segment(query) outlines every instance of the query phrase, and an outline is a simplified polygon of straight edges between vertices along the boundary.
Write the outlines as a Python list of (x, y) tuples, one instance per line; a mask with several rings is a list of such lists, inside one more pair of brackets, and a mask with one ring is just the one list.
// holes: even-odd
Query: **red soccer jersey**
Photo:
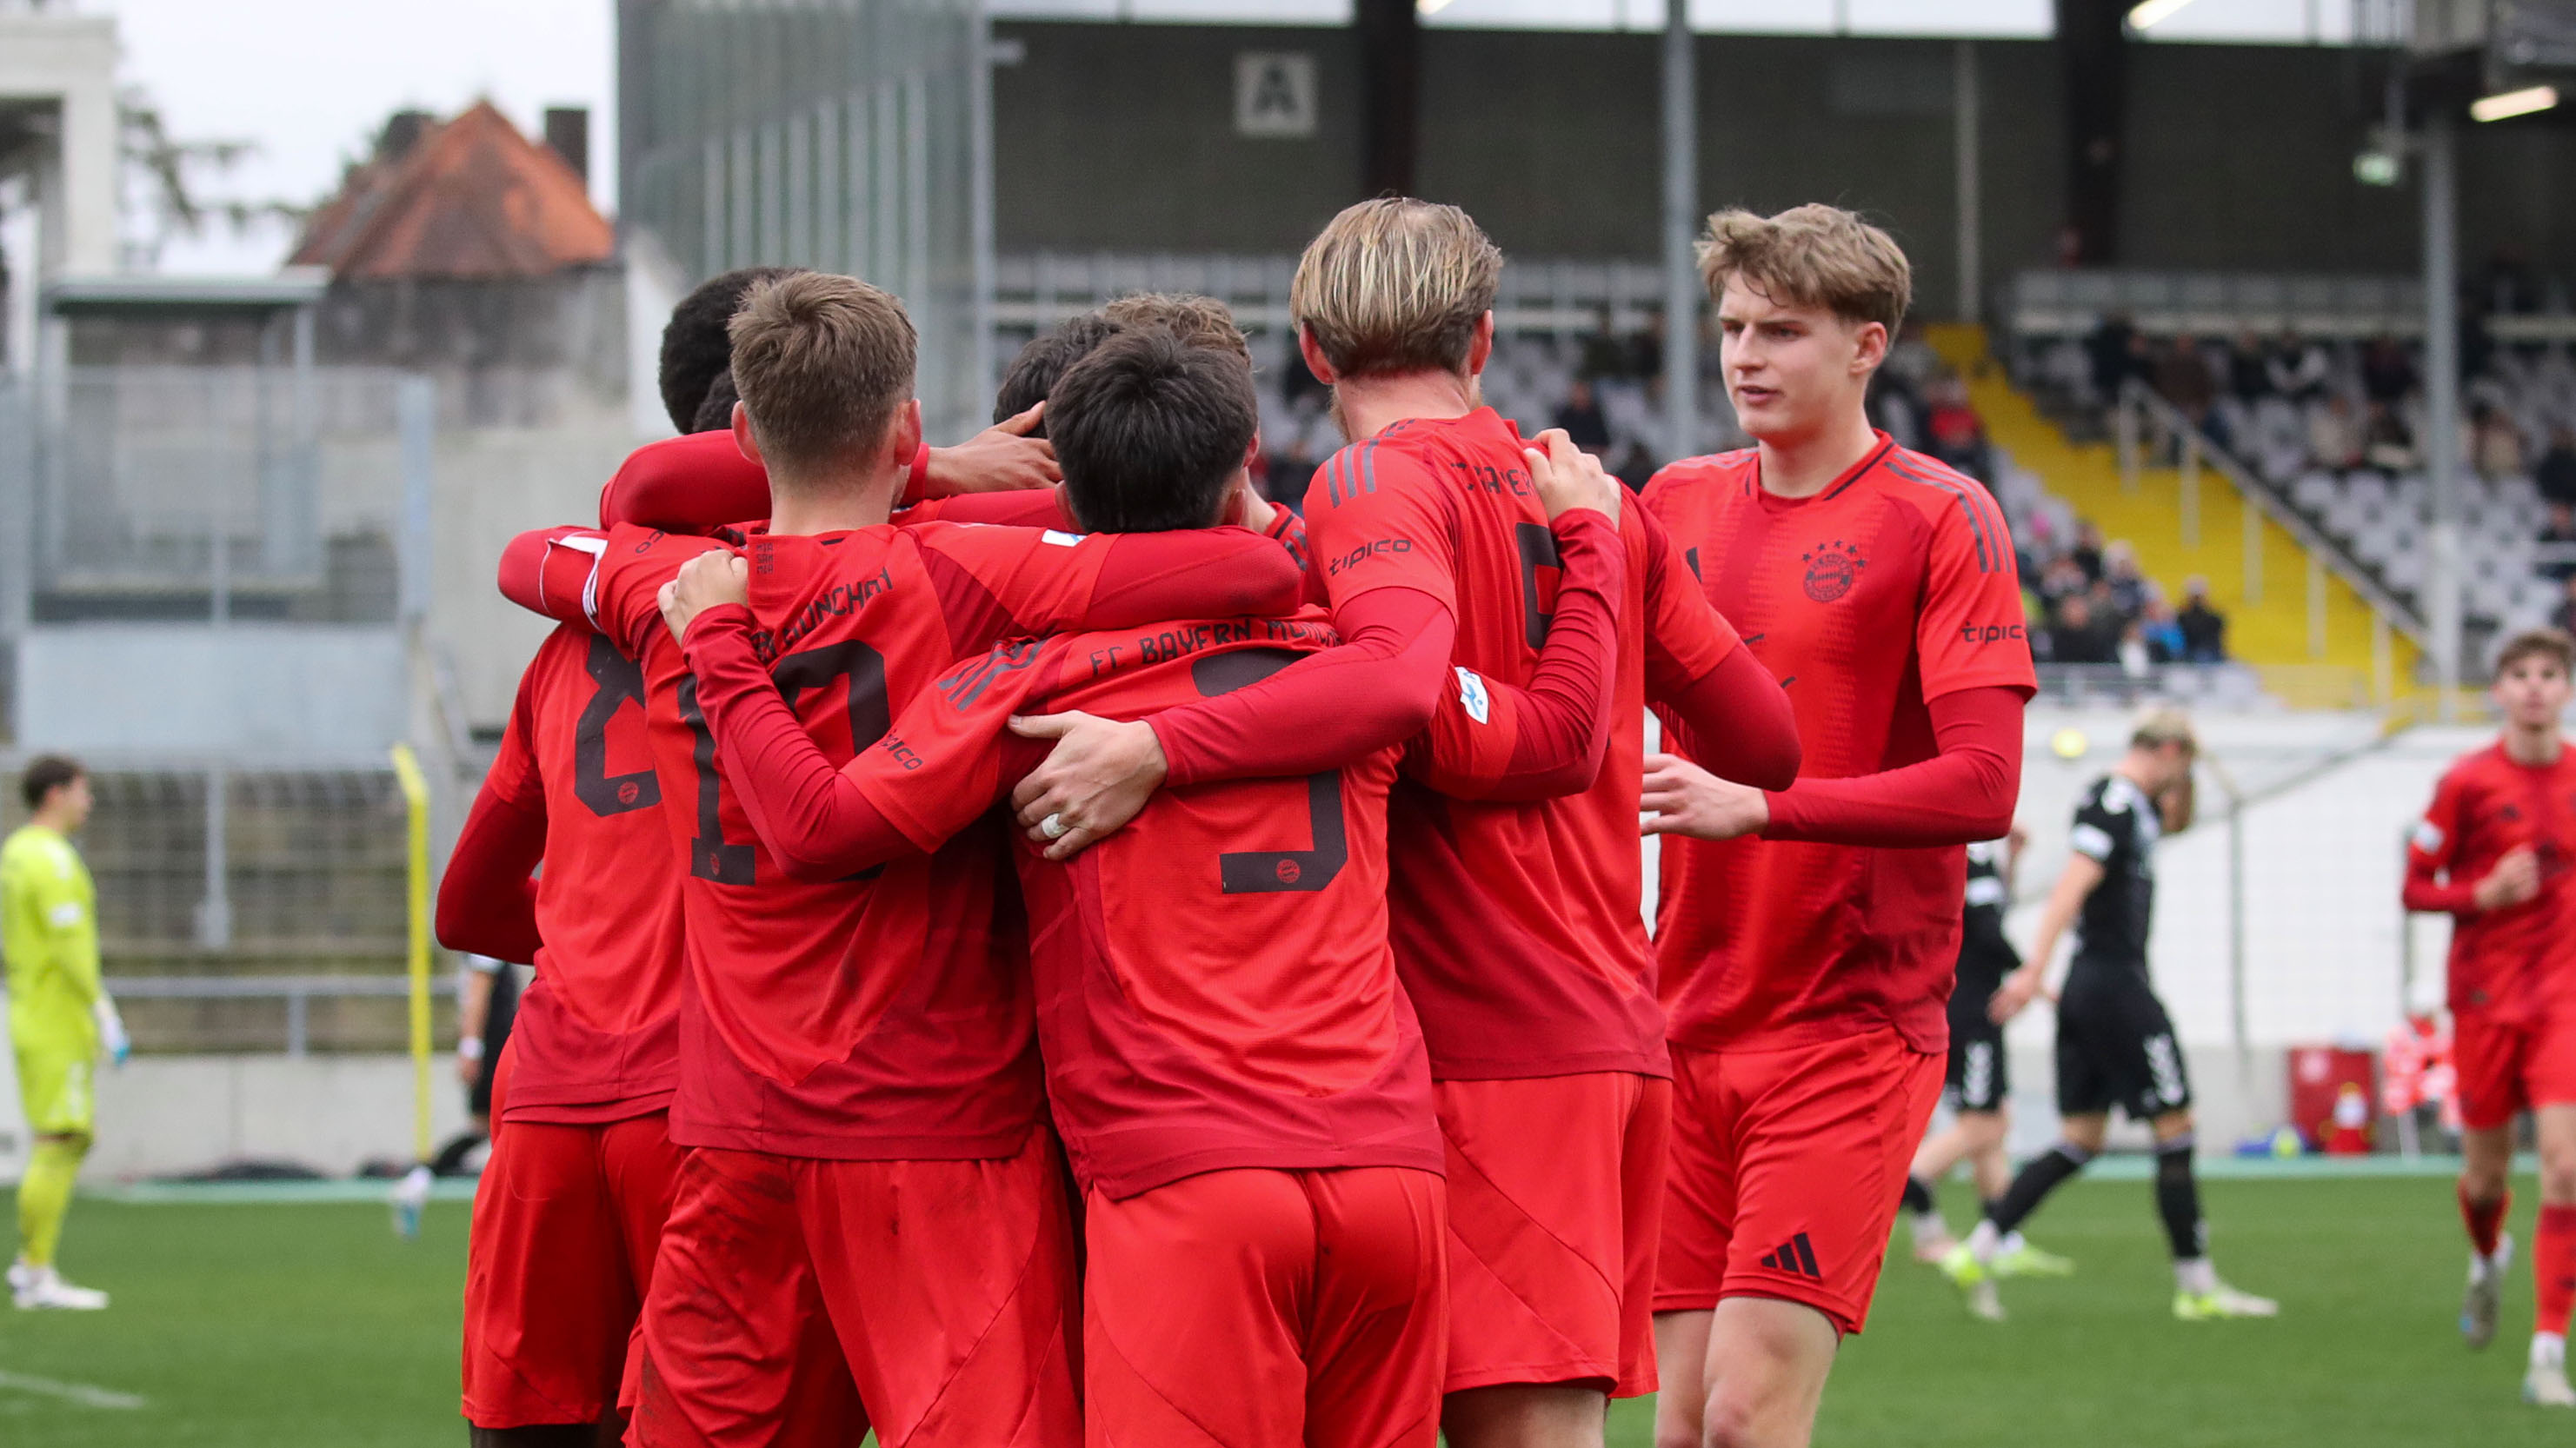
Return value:
[[(1200, 1172), (1230, 1168), (1444, 1167), (1422, 1037), (1388, 948), (1386, 810), (1396, 751), (1382, 750), (1313, 777), (1218, 782), (1160, 790), (1133, 823), (1062, 865), (1023, 837), (1016, 855), (1029, 918), (1039, 1029), (1056, 1123), (1083, 1183), (1118, 1199)], [(1044, 756), (1044, 747), (1006, 734), (1010, 715), (1078, 709), (1123, 721), (1241, 688), (1334, 641), (1320, 609), (1295, 618), (1210, 621), (1010, 643), (948, 675), (846, 772), (876, 809), (919, 848), (937, 848)]]
[[(627, 527), (570, 535), (550, 556), (575, 548), (597, 559), (570, 602), (554, 567), (543, 571), (547, 611), (587, 616), (644, 665), (653, 760), (683, 861), (688, 976), (680, 1023), (681, 1077), (671, 1116), (676, 1143), (845, 1159), (989, 1158), (1014, 1152), (1042, 1109), (1027, 987), (1013, 941), (996, 941), (999, 826), (970, 830), (936, 854), (831, 883), (792, 880), (766, 852), (719, 772), (685, 663), (658, 610), (657, 592), (684, 560), (718, 542)], [(1085, 626), (1113, 537), (934, 523), (803, 536), (748, 536), (750, 608), (762, 627), (754, 645), (810, 735), (837, 762), (878, 737), (898, 708), (955, 662), (1008, 636)]]
[[(1398, 782), (1390, 812), (1390, 931), (1404, 983), (1419, 1011), (1437, 1079), (1521, 1078), (1614, 1070), (1669, 1074), (1653, 954), (1639, 913), (1642, 876), (1637, 824), (1646, 701), (1706, 677), (1737, 643), (1733, 631), (1695, 596), (1650, 521), (1623, 506), (1620, 531), (1628, 550), (1620, 635), (1609, 747), (1592, 787), (1582, 793), (1526, 804), (1451, 799), (1415, 782)], [(1485, 408), (1459, 419), (1403, 421), (1334, 455), (1318, 473), (1306, 498), (1317, 585), (1335, 607), (1376, 588), (1412, 588), (1447, 606), (1458, 623), (1452, 664), (1483, 678), (1525, 688), (1536, 669), (1559, 576), (1554, 538), (1528, 478), (1523, 441), (1512, 424)]]
[[(1838, 480), (1808, 499), (1785, 498), (1763, 491), (1755, 449), (1680, 461), (1659, 472), (1644, 495), (1714, 602), (1786, 690), (1799, 723), (1803, 778), (1871, 775), (1932, 759), (1937, 751), (1927, 701), (1957, 690), (1997, 686), (2035, 692), (2011, 541), (2000, 511), (1981, 484), (1879, 435), (1878, 447)], [(1697, 1049), (1776, 1048), (1894, 1026), (1917, 1051), (1944, 1050), (1965, 883), (1964, 847), (1881, 848), (1748, 837), (1719, 843), (1667, 836), (1662, 846), (1657, 941), (1673, 1041)]]
[[(521, 1000), (512, 1030), (513, 1076), (504, 1116), (510, 1120), (580, 1124), (620, 1119), (666, 1107), (676, 1081), (676, 1014), (681, 966), (681, 908), (675, 859), (657, 807), (662, 798), (646, 738), (644, 682), (640, 668), (604, 638), (568, 624), (548, 637), (527, 669), (485, 788), (545, 820), (544, 867), (537, 878), (536, 917), (541, 939), (535, 980)], [(630, 899), (632, 907), (598, 909), (602, 898)]]
[[(2510, 759), (2500, 743), (2464, 756), (2445, 774), (2425, 815), (2409, 838), (2407, 905), (2456, 913), (2448, 967), (2449, 1008), (2511, 1022), (2543, 1018), (2576, 1003), (2576, 751), (2562, 747), (2554, 764), (2530, 767)], [(2521, 904), (2490, 911), (2477, 911), (2470, 893), (2506, 853), (2526, 846), (2535, 852), (2541, 880), (2539, 895)]]

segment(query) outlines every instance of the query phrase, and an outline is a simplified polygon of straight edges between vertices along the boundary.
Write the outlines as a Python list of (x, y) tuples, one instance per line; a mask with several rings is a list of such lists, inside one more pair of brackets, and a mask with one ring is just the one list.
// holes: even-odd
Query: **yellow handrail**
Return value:
[(428, 1161), (431, 1151), (432, 1030), (431, 1015), (431, 909), (428, 790), (415, 753), (408, 744), (396, 743), (389, 752), (408, 815), (408, 951), (410, 1048), (413, 1058), (415, 1082), (414, 1140), (416, 1161)]

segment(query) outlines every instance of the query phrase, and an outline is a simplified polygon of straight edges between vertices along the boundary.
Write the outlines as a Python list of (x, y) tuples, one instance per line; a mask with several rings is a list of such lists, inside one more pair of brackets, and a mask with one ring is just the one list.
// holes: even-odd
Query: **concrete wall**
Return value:
[(30, 752), (54, 749), (97, 755), (244, 756), (283, 760), (375, 761), (405, 732), (403, 648), (395, 628), (233, 624), (221, 628), (184, 624), (68, 624), (34, 627), (19, 641), (16, 656), (19, 744)]
[[(118, 1181), (196, 1171), (229, 1160), (253, 1158), (295, 1161), (332, 1175), (347, 1175), (370, 1159), (407, 1160), (413, 1155), (414, 1073), (409, 1057), (394, 1055), (314, 1056), (139, 1056), (119, 1070), (101, 1070), (96, 1081), (98, 1135), (83, 1172), (84, 1181)], [(13, 1069), (0, 1075), (0, 1180), (14, 1181), (23, 1168), (25, 1144)], [(466, 1127), (462, 1091), (443, 1056), (432, 1064), (433, 1143), (442, 1142)]]
[[(1358, 199), (1357, 56), (1346, 30), (1014, 22), (996, 28), (1025, 46), (1025, 60), (996, 72), (998, 237), (1002, 250), (1295, 252), (1337, 207)], [(2354, 54), (2334, 47), (2171, 45), (2133, 47), (2130, 171), (2122, 218), (2123, 264), (2141, 267), (2405, 271), (2416, 266), (2416, 192), (2360, 187), (2349, 163), (2379, 105), (2377, 83)], [(1442, 29), (1425, 32), (1419, 191), (1470, 208), (1507, 251), (1527, 256), (1653, 257), (1657, 250), (1659, 40), (1650, 35)], [(1768, 210), (1817, 199), (1860, 208), (1894, 228), (1916, 264), (1920, 302), (1945, 311), (1956, 304), (1951, 77), (1956, 41), (1714, 35), (1699, 39), (1701, 199)], [(2063, 200), (2062, 99), (2055, 56), (2047, 41), (1978, 41), (1985, 207), (1980, 236), (1989, 278), (2053, 263)], [(2545, 268), (2576, 269), (2576, 131), (2470, 126), (2462, 136), (2462, 255), (2473, 264), (2499, 243), (2517, 243)], [(1242, 138), (1232, 128), (1234, 56), (1242, 51), (1302, 50), (1316, 57), (1320, 124), (1311, 139)]]

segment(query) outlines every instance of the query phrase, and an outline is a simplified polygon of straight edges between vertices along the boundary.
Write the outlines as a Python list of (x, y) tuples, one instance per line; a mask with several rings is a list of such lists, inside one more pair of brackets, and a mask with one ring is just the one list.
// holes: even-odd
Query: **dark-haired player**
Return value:
[(2576, 1294), (2576, 882), (2576, 761), (2560, 731), (2576, 659), (2576, 642), (2556, 629), (2517, 633), (2500, 648), (2490, 694), (2505, 724), (2497, 742), (2454, 763), (2411, 837), (2403, 899), (2408, 910), (2448, 912), (2455, 920), (2448, 971), (2464, 1133), (2459, 1202), (2474, 1251), (2460, 1328), (2473, 1348), (2492, 1340), (2512, 1240), (2504, 1234), (2515, 1115), (2528, 1108), (2536, 1119), (2542, 1193), (2534, 1242), (2535, 1325), (2523, 1387), (2526, 1400), (2553, 1407), (2576, 1406), (2565, 1370), (2565, 1333)]
[(5, 954), (9, 1030), (22, 1104), (33, 1141), (29, 1163), (17, 1190), (19, 1249), (6, 1277), (19, 1309), (98, 1310), (108, 1306), (108, 1294), (64, 1281), (54, 1259), (79, 1168), (94, 1139), (94, 1068), (102, 1053), (121, 1063), (127, 1048), (124, 1029), (101, 982), (94, 882), (71, 840), (92, 812), (93, 796), (87, 768), (63, 755), (43, 755), (27, 761), (18, 783), (30, 817), (0, 845), (0, 954)]
[[(995, 939), (995, 836), (970, 832), (936, 855), (853, 880), (799, 881), (762, 847), (717, 762), (691, 677), (659, 614), (658, 595), (687, 558), (721, 544), (642, 528), (524, 534), (504, 562), (505, 592), (551, 617), (588, 621), (644, 667), (648, 736), (666, 820), (682, 853), (686, 955), (672, 1139), (689, 1148), (645, 1309), (633, 1442), (649, 1446), (869, 1427), (894, 1445), (1063, 1443), (1079, 1432), (1064, 1331), (1071, 1286), (1066, 1211), (1044, 1131), (1027, 993)], [(1300, 581), (1273, 543), (1244, 532), (1101, 540), (1007, 528), (886, 524), (920, 437), (911, 323), (891, 296), (848, 278), (800, 273), (757, 288), (733, 319), (737, 441), (769, 474), (770, 522), (744, 537), (760, 653), (808, 731), (837, 759), (847, 759), (951, 662), (1017, 633), (1284, 606)]]
[[(1659, 530), (1634, 507), (1617, 515), (1625, 578), (1608, 630), (1554, 626), (1563, 559), (1516, 430), (1481, 403), (1478, 378), (1490, 353), (1501, 253), (1460, 209), (1391, 197), (1345, 209), (1301, 257), (1291, 296), (1304, 360), (1331, 387), (1348, 446), (1319, 471), (1306, 499), (1315, 582), (1345, 643), (1245, 688), (1133, 722), (1066, 712), (1019, 726), (1066, 742), (1014, 791), (1021, 819), (1063, 859), (1131, 818), (1158, 786), (1310, 773), (1420, 733), (1390, 807), (1390, 935), (1400, 976), (1422, 1020), (1449, 1169), (1451, 1325), (1442, 1433), (1460, 1448), (1599, 1442), (1607, 1396), (1650, 1392), (1655, 1374), (1646, 1310), (1665, 1129), (1665, 1048), (1642, 921), (1634, 805), (1647, 697), (1676, 701), (1710, 758), (1744, 777), (1785, 783), (1795, 768), (1795, 741), (1781, 692), (1698, 593)], [(1573, 656), (1561, 689), (1541, 686), (1551, 648), (1589, 640)]]
[[(1304, 778), (1212, 783), (1163, 791), (1129, 827), (1064, 864), (1021, 841), (1019, 871), (1029, 904), (1041, 1034), (1054, 1114), (1088, 1198), (1085, 1370), (1093, 1442), (1425, 1446), (1436, 1438), (1447, 1327), (1441, 1148), (1422, 1040), (1387, 943), (1385, 806), (1397, 759), (1384, 749)], [(1012, 715), (1060, 707), (1131, 719), (1246, 685), (1330, 644), (1326, 616), (1188, 621), (1005, 646), (955, 672), (840, 774), (793, 727), (750, 653), (741, 609), (704, 613), (687, 640), (713, 730), (766, 841), (813, 873), (843, 872), (939, 845), (1007, 790), (1041, 752), (1005, 730)], [(1069, 371), (1049, 402), (1071, 509), (1084, 526), (1126, 532), (1204, 526), (1228, 510), (1257, 417), (1247, 364), (1148, 329), (1111, 341)], [(1590, 531), (1571, 531), (1564, 605), (1606, 612), (1619, 590), (1612, 484), (1566, 452), (1565, 484), (1589, 483)], [(730, 596), (704, 560), (682, 573), (682, 605)], [(1560, 474), (1533, 461), (1543, 491)]]
[[(1990, 1278), (2006, 1238), (2059, 1186), (2100, 1152), (2113, 1106), (2153, 1128), (2156, 1144), (2155, 1201), (2172, 1256), (2176, 1283), (2173, 1314), (2184, 1321), (2277, 1316), (2277, 1303), (2236, 1290), (2218, 1278), (2209, 1256), (2193, 1161), (2194, 1140), (2188, 1072), (2168, 1015), (2149, 978), (2148, 949), (2154, 894), (2153, 851), (2162, 834), (2189, 826), (2197, 742), (2187, 715), (2166, 707), (2142, 718), (2120, 763), (2082, 796), (2075, 813), (2069, 862), (2043, 910), (2030, 957), (1996, 992), (1989, 1014), (2001, 1025), (2043, 993), (2058, 1004), (2055, 1068), (2062, 1141), (2024, 1165), (1972, 1233), (1942, 1264), (1981, 1316), (2000, 1317)], [(2044, 986), (2059, 938), (2072, 926), (2077, 940), (2062, 992)]]
[[(1993, 994), (2022, 961), (2003, 931), (2014, 869), (2027, 838), (2017, 825), (2006, 838), (1969, 844), (1959, 957), (1947, 1014), (1950, 1040), (1945, 1086), (1952, 1098), (1955, 1119), (1947, 1129), (1927, 1137), (1916, 1152), (1905, 1183), (1904, 1197), (1918, 1261), (1938, 1264), (1957, 1244), (1938, 1210), (1934, 1191), (1943, 1177), (1964, 1161), (1980, 1197), (1989, 1206), (2004, 1194), (2013, 1172), (2004, 1146), (2009, 1123), (2010, 1078), (2003, 1029), (1988, 1013)], [(1997, 1276), (2069, 1274), (2074, 1264), (2030, 1245), (2016, 1233), (2006, 1239), (1993, 1264)]]
[(1863, 1328), (1909, 1162), (1940, 1092), (1963, 897), (1962, 845), (2005, 833), (2017, 794), (2023, 705), (2034, 689), (2010, 537), (1984, 487), (1870, 428), (1863, 398), (1910, 300), (1910, 267), (1892, 238), (1845, 210), (1811, 204), (1765, 219), (1737, 210), (1711, 216), (1699, 263), (1717, 309), (1727, 393), (1755, 448), (1668, 465), (1643, 495), (1761, 662), (1781, 678), (1795, 711), (1805, 762), (1794, 784), (1765, 791), (1713, 778), (1682, 759), (1650, 759), (1642, 803), (1665, 840), (1657, 939), (1674, 1061), (1674, 1133), (1656, 1293), (1658, 1351), (1673, 1381), (1658, 1402), (1660, 1440), (1769, 1447), (1806, 1444), (1841, 1335)]

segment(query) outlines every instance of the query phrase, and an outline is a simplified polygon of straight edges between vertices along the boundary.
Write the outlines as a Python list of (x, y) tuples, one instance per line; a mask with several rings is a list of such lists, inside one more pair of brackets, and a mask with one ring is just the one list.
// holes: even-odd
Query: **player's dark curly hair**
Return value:
[(1242, 466), (1258, 425), (1258, 408), (1249, 367), (1229, 352), (1191, 344), (1160, 328), (1147, 327), (1109, 339), (1068, 369), (1049, 394), (1051, 434), (1064, 475), (1066, 504), (1084, 529), (1142, 533), (1213, 526), (1222, 514), (1229, 485)]
[(662, 334), (658, 368), (658, 389), (674, 428), (684, 432), (703, 430), (693, 426), (715, 378), (729, 368), (731, 348), (728, 325), (747, 293), (756, 285), (803, 269), (762, 265), (725, 272), (697, 286), (675, 308)]
[[(1126, 328), (1095, 310), (1077, 315), (1029, 341), (1009, 364), (996, 397), (993, 420), (998, 423), (1023, 412), (1045, 400), (1064, 371)], [(1031, 435), (1048, 437), (1045, 417)]]
[(701, 432), (730, 429), (733, 407), (740, 398), (729, 366), (712, 380), (689, 427), (683, 430), (690, 432)]

